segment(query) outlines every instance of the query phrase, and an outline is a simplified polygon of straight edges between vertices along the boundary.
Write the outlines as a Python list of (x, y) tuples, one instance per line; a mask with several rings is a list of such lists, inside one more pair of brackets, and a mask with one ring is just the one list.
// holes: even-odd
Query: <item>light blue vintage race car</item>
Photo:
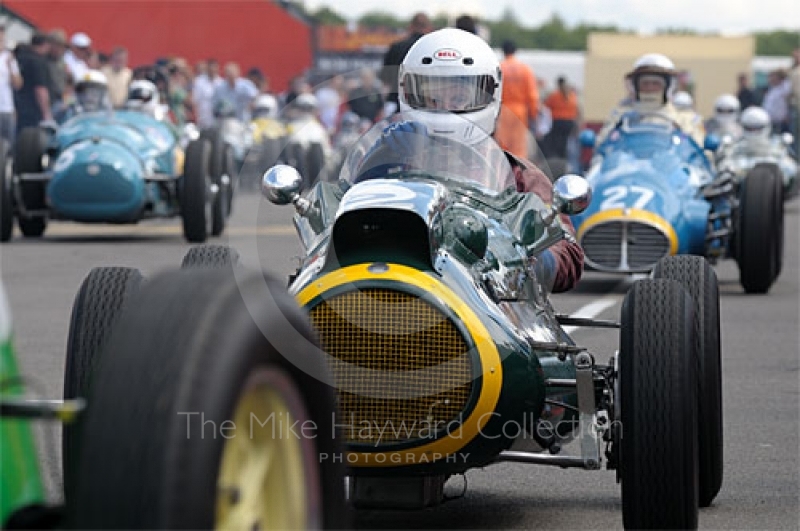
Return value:
[[(15, 148), (13, 165), (0, 164), (2, 211), (0, 226), (0, 242), (11, 238), (14, 216), (24, 237), (38, 237), (44, 233), (48, 220), (67, 220), (90, 223), (135, 223), (143, 219), (181, 216), (186, 239), (193, 242), (202, 242), (210, 235), (219, 235), (224, 229), (227, 212), (226, 187), (215, 180), (210, 167), (212, 147), (208, 141), (181, 134), (170, 125), (143, 113), (131, 111), (102, 111), (79, 114), (56, 129), (28, 128), (22, 131)], [(3, 157), (8, 150), (0, 149)]]
[[(622, 117), (603, 143), (597, 146), (592, 164), (586, 176), (595, 193), (592, 205), (584, 212), (573, 218), (579, 240), (584, 249), (587, 266), (595, 270), (618, 273), (650, 272), (661, 258), (668, 255), (687, 254), (704, 256), (712, 262), (722, 258), (735, 258), (739, 266), (741, 283), (747, 293), (766, 293), (781, 271), (783, 248), (783, 222), (782, 179), (773, 172), (740, 181), (730, 172), (717, 172), (704, 152), (718, 149), (719, 140), (710, 134), (702, 148), (680, 129), (679, 125), (666, 116), (656, 113), (630, 113)], [(581, 133), (581, 142), (586, 146), (594, 146), (594, 133), (588, 130)]]
[(717, 167), (722, 171), (728, 171), (734, 174), (737, 180), (745, 179), (752, 172), (776, 172), (783, 182), (783, 196), (785, 200), (795, 196), (800, 192), (798, 177), (798, 162), (792, 148), (794, 137), (788, 133), (784, 134), (753, 138), (744, 137), (736, 139), (726, 139), (716, 154)]

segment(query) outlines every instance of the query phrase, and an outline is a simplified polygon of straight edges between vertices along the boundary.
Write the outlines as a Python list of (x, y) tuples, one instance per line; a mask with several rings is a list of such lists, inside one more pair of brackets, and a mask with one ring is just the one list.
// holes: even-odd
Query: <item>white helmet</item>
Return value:
[(730, 94), (722, 94), (715, 100), (714, 109), (715, 117), (720, 123), (733, 122), (738, 118), (738, 114), (740, 110), (740, 104), (738, 98)]
[[(674, 63), (667, 57), (661, 54), (653, 53), (641, 56), (634, 64), (633, 70), (626, 75), (626, 79), (630, 84), (630, 91), (634, 94), (636, 105), (644, 110), (656, 110), (672, 99), (672, 95), (675, 90), (676, 73)], [(657, 80), (662, 82), (663, 88), (660, 95), (650, 92), (640, 92), (640, 83), (647, 80)]]
[(491, 47), (479, 36), (454, 28), (446, 28), (424, 35), (411, 47), (399, 69), (399, 105), (401, 111), (424, 123), (428, 128), (430, 134), (448, 137), (469, 144), (474, 144), (489, 137), (494, 131), (501, 104), (502, 78), (498, 59)]
[(130, 83), (128, 94), (128, 98), (125, 105), (127, 109), (135, 110), (149, 114), (155, 117), (160, 112), (160, 103), (159, 92), (156, 86), (153, 82), (146, 80), (137, 80)]
[(692, 110), (694, 106), (694, 101), (692, 97), (688, 92), (684, 91), (678, 91), (674, 96), (672, 102), (676, 109), (681, 110)]
[(252, 110), (252, 117), (257, 118), (261, 117), (268, 118), (273, 118), (277, 117), (278, 109), (278, 104), (277, 100), (273, 95), (267, 94), (261, 94), (254, 99)]
[(744, 138), (769, 138), (771, 131), (771, 121), (769, 115), (763, 108), (759, 107), (751, 106), (742, 113), (740, 121), (743, 131)]
[(77, 101), (83, 111), (96, 111), (110, 107), (108, 96), (108, 85), (106, 76), (101, 72), (97, 70), (89, 70), (79, 79), (75, 86), (75, 93)]
[(298, 111), (305, 112), (312, 112), (317, 110), (318, 104), (317, 98), (313, 94), (307, 93), (303, 93), (298, 95), (292, 103), (292, 104)]

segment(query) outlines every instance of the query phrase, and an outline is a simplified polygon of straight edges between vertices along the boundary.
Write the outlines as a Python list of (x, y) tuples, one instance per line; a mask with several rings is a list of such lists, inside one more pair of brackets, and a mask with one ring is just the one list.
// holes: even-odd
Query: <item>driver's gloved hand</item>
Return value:
[(55, 133), (58, 128), (58, 123), (54, 120), (50, 119), (48, 120), (43, 120), (39, 122), (39, 127), (50, 133)]
[(402, 158), (410, 158), (422, 151), (429, 139), (428, 129), (424, 123), (415, 121), (402, 121), (387, 126), (383, 131), (379, 141), (382, 144)]

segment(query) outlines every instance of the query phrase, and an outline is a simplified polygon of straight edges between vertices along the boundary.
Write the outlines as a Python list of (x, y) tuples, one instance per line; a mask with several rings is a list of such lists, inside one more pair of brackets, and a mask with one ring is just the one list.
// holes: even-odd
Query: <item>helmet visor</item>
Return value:
[(766, 124), (743, 124), (743, 129), (747, 132), (748, 132), (754, 133), (763, 131), (767, 128)]
[(105, 85), (94, 83), (81, 83), (76, 89), (76, 99), (83, 109), (89, 111), (101, 109), (104, 105), (104, 101), (107, 90)]
[(147, 88), (141, 87), (132, 87), (129, 92), (128, 97), (129, 100), (135, 100), (147, 103), (153, 98), (154, 94), (152, 90)]
[(402, 87), (406, 102), (412, 108), (422, 110), (434, 110), (454, 112), (468, 112), (480, 110), (488, 106), (493, 101), (496, 84), (494, 77), (490, 75), (458, 76), (432, 76), (410, 73), (405, 75), (402, 81)]

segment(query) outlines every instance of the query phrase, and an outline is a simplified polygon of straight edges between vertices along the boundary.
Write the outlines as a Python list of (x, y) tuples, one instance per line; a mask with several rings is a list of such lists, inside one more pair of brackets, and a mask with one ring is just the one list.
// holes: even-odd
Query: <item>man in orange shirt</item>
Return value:
[(539, 98), (536, 79), (532, 70), (514, 56), (517, 49), (514, 41), (505, 41), (502, 46), (505, 58), (500, 65), (503, 78), (502, 101), (503, 105), (498, 119), (495, 137), (499, 145), (519, 158), (528, 159), (529, 120), (533, 121), (537, 115)]
[(565, 77), (559, 77), (557, 81), (558, 89), (552, 92), (547, 98), (544, 103), (551, 111), (553, 126), (546, 140), (547, 152), (546, 157), (567, 158), (567, 142), (569, 137), (574, 131), (579, 113), (577, 96), (575, 92), (567, 83)]

